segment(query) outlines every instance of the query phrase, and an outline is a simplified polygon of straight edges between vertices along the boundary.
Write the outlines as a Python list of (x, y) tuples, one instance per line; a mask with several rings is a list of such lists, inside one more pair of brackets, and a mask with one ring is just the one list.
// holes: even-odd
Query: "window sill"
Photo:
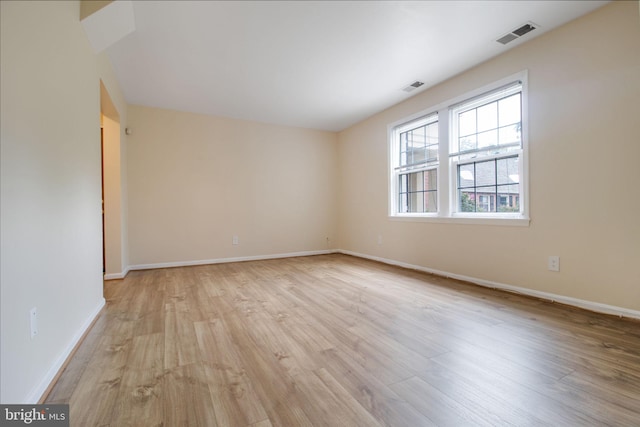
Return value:
[(482, 216), (456, 215), (445, 217), (430, 215), (424, 215), (401, 214), (397, 215), (389, 215), (389, 219), (395, 221), (422, 222), (454, 224), (477, 225), (508, 226), (528, 227), (530, 223), (530, 218), (522, 216), (506, 216), (502, 217), (490, 216)]

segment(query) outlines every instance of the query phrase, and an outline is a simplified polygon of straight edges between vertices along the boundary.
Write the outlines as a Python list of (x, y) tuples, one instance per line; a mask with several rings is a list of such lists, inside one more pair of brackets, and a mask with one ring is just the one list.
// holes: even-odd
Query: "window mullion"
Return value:
[(437, 184), (437, 198), (438, 212), (440, 216), (448, 216), (451, 214), (450, 199), (450, 190), (449, 167), (450, 163), (449, 158), (449, 116), (447, 108), (442, 108), (438, 113), (438, 161)]
[(498, 167), (497, 169), (498, 160), (494, 158), (494, 170), (495, 184), (494, 188), (495, 204), (495, 212), (498, 212)]

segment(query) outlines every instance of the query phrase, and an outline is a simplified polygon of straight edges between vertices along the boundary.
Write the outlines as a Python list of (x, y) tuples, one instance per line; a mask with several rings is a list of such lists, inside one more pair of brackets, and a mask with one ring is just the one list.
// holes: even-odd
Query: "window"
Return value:
[(401, 174), (399, 176), (399, 200), (400, 204), (398, 208), (398, 212), (437, 212), (437, 176), (435, 168), (423, 171)]
[(398, 192), (396, 211), (402, 213), (432, 213), (437, 212), (437, 175), (439, 151), (437, 115), (431, 115), (412, 122), (396, 130), (397, 148), (396, 154), (398, 159), (393, 171), (395, 184)]
[(528, 224), (526, 151), (526, 71), (442, 104), (406, 120), (389, 126), (390, 192), (390, 216), (400, 218), (424, 218), (432, 220), (499, 223), (510, 224)]
[(519, 164), (522, 147), (521, 131), (522, 127), (522, 83), (519, 81), (469, 101), (450, 108), (452, 131), (450, 142), (450, 156), (456, 169), (456, 212), (461, 213), (493, 213), (520, 212), (520, 207), (507, 202), (508, 198), (520, 195), (520, 178)]
[[(484, 161), (474, 161), (457, 166), (458, 179), (457, 184), (457, 200), (459, 212), (519, 212), (519, 207), (517, 203), (519, 192), (519, 183), (518, 160), (517, 155), (503, 158), (496, 158)], [(480, 200), (480, 204), (476, 204), (475, 200)], [(516, 202), (513, 206), (514, 195)]]

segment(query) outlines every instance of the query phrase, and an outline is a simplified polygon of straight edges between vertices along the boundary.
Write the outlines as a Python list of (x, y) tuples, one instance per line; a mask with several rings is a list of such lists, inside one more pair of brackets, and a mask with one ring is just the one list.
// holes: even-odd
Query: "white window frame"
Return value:
[[(529, 194), (528, 151), (528, 71), (524, 70), (472, 91), (463, 94), (447, 101), (388, 125), (388, 169), (389, 173), (388, 188), (388, 215), (391, 220), (436, 222), (445, 223), (476, 224), (518, 226), (528, 226), (530, 222), (529, 213), (530, 209)], [(521, 85), (521, 149), (494, 156), (484, 156), (478, 159), (459, 160), (450, 158), (451, 140), (455, 133), (453, 129), (452, 109), (460, 105), (472, 102), (474, 98), (489, 96), (494, 92), (519, 81)], [(439, 143), (437, 170), (437, 197), (438, 213), (406, 213), (398, 212), (399, 204), (398, 172), (399, 158), (399, 136), (401, 132), (417, 125), (418, 121), (437, 114)], [(516, 154), (519, 158), (519, 201), (521, 208), (520, 212), (458, 212), (457, 191), (457, 165), (461, 164), (489, 160)]]
[[(440, 136), (438, 146), (439, 150), (438, 155), (438, 160), (434, 162), (425, 161), (424, 163), (420, 164), (409, 165), (401, 168), (399, 156), (400, 135), (407, 131), (440, 121), (437, 112), (432, 112), (424, 114), (421, 113), (416, 117), (402, 124), (391, 129), (395, 143), (391, 149), (390, 156), (393, 160), (390, 174), (395, 190), (395, 196), (392, 203), (396, 203), (393, 208), (395, 212), (398, 212), (399, 202), (399, 176), (408, 173), (423, 172), (436, 169), (437, 171), (441, 162), (440, 141)], [(437, 216), (437, 213), (427, 212), (422, 213), (399, 213), (405, 216), (421, 216), (432, 217)], [(438, 172), (437, 177), (436, 194), (440, 193), (440, 175)], [(437, 204), (439, 205), (440, 201), (438, 196)]]

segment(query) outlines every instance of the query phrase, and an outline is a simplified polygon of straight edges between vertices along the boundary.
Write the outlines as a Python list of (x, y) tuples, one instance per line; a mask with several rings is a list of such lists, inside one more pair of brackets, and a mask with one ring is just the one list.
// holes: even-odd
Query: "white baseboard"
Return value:
[(101, 298), (98, 304), (79, 328), (65, 348), (59, 355), (39, 384), (32, 389), (25, 399), (25, 404), (37, 404), (40, 399), (47, 390), (61, 368), (80, 340), (103, 308), (106, 302), (104, 298)]
[(308, 251), (288, 253), (240, 257), (236, 257), (213, 259), (189, 261), (183, 261), (162, 263), (144, 264), (133, 265), (128, 268), (128, 270), (140, 270), (166, 268), (191, 266), (215, 264), (226, 263), (250, 261), (274, 259), (308, 256), (329, 254), (337, 251), (332, 250), (319, 250), (315, 251)]
[(380, 262), (387, 264), (420, 271), (464, 281), (490, 288), (498, 289), (561, 303), (595, 312), (629, 318), (640, 319), (640, 311), (589, 301), (579, 299), (515, 286), (457, 274), (402, 262), (375, 256), (344, 250), (336, 250), (336, 252)]
[(253, 256), (224, 258), (204, 260), (188, 261), (134, 265), (126, 268), (124, 273), (105, 275), (105, 280), (118, 279), (124, 278), (129, 271), (151, 269), (190, 266), (261, 260), (340, 253), (381, 262), (387, 264), (438, 275), (468, 282), (485, 287), (507, 291), (535, 297), (585, 309), (591, 311), (623, 317), (640, 319), (640, 311), (594, 302), (546, 292), (539, 291), (482, 279), (429, 268), (380, 257), (339, 249), (333, 250), (324, 250)]
[(124, 279), (130, 270), (130, 267), (126, 267), (123, 272), (117, 273), (104, 274), (103, 280), (113, 280)]

